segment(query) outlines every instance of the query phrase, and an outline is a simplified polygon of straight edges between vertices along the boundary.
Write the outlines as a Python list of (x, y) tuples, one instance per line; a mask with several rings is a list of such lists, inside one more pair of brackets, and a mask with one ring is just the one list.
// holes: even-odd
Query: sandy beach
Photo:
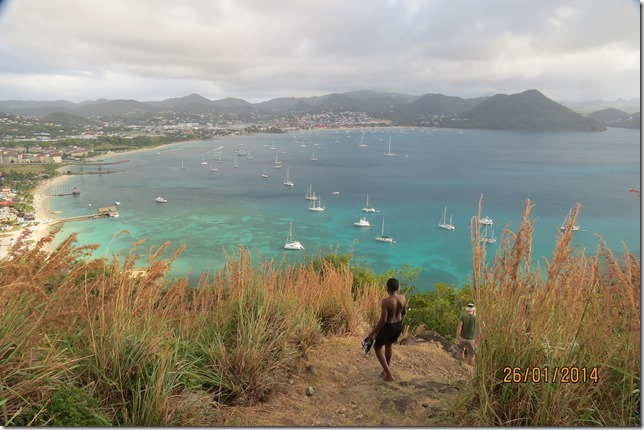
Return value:
[[(12, 232), (0, 237), (0, 258), (4, 258), (13, 244), (20, 236), (24, 234), (27, 241), (33, 241), (32, 245), (48, 234), (52, 226), (49, 222), (52, 217), (49, 211), (49, 204), (48, 202), (51, 197), (48, 192), (51, 187), (63, 184), (68, 177), (66, 176), (60, 176), (40, 182), (34, 191), (34, 195), (35, 221), (27, 222), (20, 228)], [(66, 167), (62, 167), (58, 170), (60, 171)], [(34, 222), (38, 225), (32, 225)], [(48, 247), (52, 247), (51, 243)]]
[[(57, 216), (50, 214), (50, 207), (49, 203), (51, 198), (50, 189), (54, 187), (61, 186), (71, 177), (63, 174), (68, 168), (68, 166), (63, 166), (56, 170), (62, 175), (45, 180), (39, 183), (34, 191), (35, 222), (38, 224), (34, 226), (32, 222), (28, 222), (19, 229), (7, 234), (0, 236), (0, 259), (5, 257), (13, 244), (21, 235), (26, 234), (25, 239), (28, 241), (32, 241), (31, 246), (47, 235), (53, 227), (49, 222)], [(166, 147), (197, 142), (194, 140), (190, 140), (166, 144), (154, 147), (141, 148), (122, 152), (110, 152), (88, 158), (86, 161), (98, 161), (109, 156), (135, 154), (150, 151), (157, 151)], [(50, 250), (54, 249), (53, 242), (44, 249)]]

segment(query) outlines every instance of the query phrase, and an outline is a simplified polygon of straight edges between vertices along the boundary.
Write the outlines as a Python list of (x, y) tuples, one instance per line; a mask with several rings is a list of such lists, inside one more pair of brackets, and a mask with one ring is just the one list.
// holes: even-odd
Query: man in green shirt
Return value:
[(479, 335), (478, 324), (478, 320), (476, 314), (476, 309), (474, 303), (469, 303), (466, 308), (466, 309), (459, 317), (456, 334), (455, 342), (461, 353), (465, 352), (467, 356), (467, 363), (473, 367), (475, 363), (475, 353)]

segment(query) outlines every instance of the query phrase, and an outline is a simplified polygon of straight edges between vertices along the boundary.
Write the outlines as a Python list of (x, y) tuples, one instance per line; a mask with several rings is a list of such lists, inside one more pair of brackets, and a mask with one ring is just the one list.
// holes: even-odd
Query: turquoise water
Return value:
[[(583, 205), (577, 222), (584, 231), (576, 232), (573, 244), (593, 254), (600, 235), (617, 254), (624, 243), (634, 253), (640, 256), (640, 197), (626, 190), (640, 187), (640, 136), (638, 130), (611, 129), (600, 133), (533, 133), (498, 131), (436, 129), (382, 128), (364, 130), (365, 147), (358, 147), (363, 130), (301, 131), (285, 134), (237, 136), (212, 141), (185, 143), (138, 153), (117, 155), (105, 161), (130, 160), (104, 169), (119, 173), (70, 177), (64, 185), (80, 187), (80, 197), (51, 197), (50, 210), (63, 210), (63, 216), (88, 214), (119, 199), (119, 218), (67, 223), (57, 240), (78, 231), (80, 244), (102, 244), (93, 256), (125, 254), (137, 239), (146, 239), (139, 251), (145, 261), (149, 247), (171, 242), (167, 257), (183, 243), (187, 247), (172, 268), (177, 275), (189, 272), (194, 282), (202, 271), (221, 267), (224, 255), (234, 253), (240, 244), (251, 251), (253, 258), (280, 260), (285, 254), (290, 261), (329, 251), (351, 251), (379, 272), (408, 264), (422, 269), (416, 290), (430, 290), (437, 281), (460, 285), (467, 282), (471, 271), (470, 218), (476, 214), (480, 194), (484, 195), (483, 214), (492, 218), (497, 239), (505, 225), (517, 231), (527, 197), (535, 204), (531, 217), (536, 220), (532, 260), (550, 259), (559, 228), (569, 210), (577, 201)], [(325, 212), (311, 212), (304, 196), (310, 184), (321, 197)], [(307, 248), (303, 251), (285, 251), (283, 247), (291, 221), (295, 237)], [(456, 230), (449, 231), (436, 227), (446, 206)], [(395, 238), (393, 245), (374, 240), (385, 218), (385, 234)], [(366, 214), (361, 211), (368, 193), (377, 213)], [(352, 224), (364, 215), (371, 221), (371, 228), (357, 228)], [(239, 157), (234, 168), (236, 149), (250, 150), (253, 158)], [(396, 157), (383, 156), (390, 135)], [(294, 187), (282, 185), (288, 165)], [(284, 168), (273, 169), (276, 151)], [(221, 146), (222, 162), (216, 162), (215, 149)], [(212, 162), (219, 171), (213, 172), (201, 161)], [(169, 200), (164, 205), (153, 201), (159, 195)], [(491, 255), (499, 243), (486, 245)], [(260, 177), (265, 166), (269, 179)], [(116, 235), (125, 228), (131, 235)], [(313, 149), (319, 160), (311, 161)], [(98, 168), (85, 166), (85, 172)]]

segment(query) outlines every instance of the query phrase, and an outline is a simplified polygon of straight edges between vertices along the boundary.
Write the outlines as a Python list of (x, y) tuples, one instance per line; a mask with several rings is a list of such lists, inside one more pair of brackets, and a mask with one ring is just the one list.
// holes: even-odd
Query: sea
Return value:
[[(639, 258), (641, 229), (641, 198), (633, 189), (640, 189), (640, 130), (610, 128), (603, 132), (540, 132), (406, 128), (355, 128), (333, 130), (312, 130), (275, 134), (238, 135), (207, 141), (197, 141), (105, 157), (103, 161), (117, 164), (69, 168), (83, 175), (69, 175), (63, 186), (80, 188), (80, 196), (49, 197), (49, 211), (63, 211), (51, 218), (94, 214), (98, 207), (117, 206), (120, 217), (66, 223), (56, 239), (57, 244), (73, 232), (78, 234), (78, 245), (99, 244), (93, 257), (125, 256), (141, 238), (145, 241), (132, 251), (140, 256), (139, 266), (145, 266), (150, 251), (170, 242), (162, 257), (168, 258), (183, 244), (185, 249), (172, 265), (171, 276), (188, 276), (195, 286), (201, 272), (213, 272), (222, 267), (226, 258), (237, 254), (240, 246), (251, 252), (252, 261), (299, 262), (332, 252), (353, 254), (352, 264), (367, 266), (380, 273), (390, 270), (398, 273), (405, 265), (421, 270), (414, 291), (431, 291), (438, 282), (460, 286), (468, 283), (472, 273), (471, 219), (477, 214), (479, 199), (483, 195), (482, 214), (494, 220), (487, 232), (498, 240), (485, 246), (490, 263), (505, 228), (517, 232), (527, 198), (534, 206), (530, 215), (535, 223), (532, 245), (533, 264), (551, 260), (560, 225), (577, 202), (581, 204), (572, 246), (594, 255), (601, 237), (618, 256), (626, 247)], [(310, 211), (306, 193), (310, 186), (320, 198), (321, 212)], [(291, 225), (294, 238), (302, 243), (304, 250), (283, 249)], [(450, 231), (437, 227), (444, 213), (456, 228)], [(363, 216), (369, 220), (371, 228), (353, 226)], [(374, 239), (383, 233), (395, 239), (391, 244)], [(363, 212), (367, 199), (376, 212)], [(284, 185), (287, 169), (294, 186)], [(385, 156), (389, 143), (395, 156)], [(166, 203), (155, 202), (156, 197), (167, 199)], [(282, 167), (274, 168), (276, 156)]]

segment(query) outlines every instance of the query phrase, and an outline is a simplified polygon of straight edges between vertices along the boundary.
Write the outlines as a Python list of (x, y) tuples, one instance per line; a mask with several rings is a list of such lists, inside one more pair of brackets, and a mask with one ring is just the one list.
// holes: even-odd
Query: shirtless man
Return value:
[(398, 294), (399, 284), (397, 278), (390, 278), (387, 282), (387, 291), (390, 296), (382, 300), (381, 305), (381, 316), (374, 328), (368, 336), (366, 340), (371, 341), (375, 338), (374, 349), (376, 355), (383, 369), (382, 377), (386, 381), (393, 381), (393, 376), (389, 367), (392, 356), (392, 346), (397, 340), (403, 329), (403, 325), (402, 320), (405, 315), (407, 305), (404, 295)]

